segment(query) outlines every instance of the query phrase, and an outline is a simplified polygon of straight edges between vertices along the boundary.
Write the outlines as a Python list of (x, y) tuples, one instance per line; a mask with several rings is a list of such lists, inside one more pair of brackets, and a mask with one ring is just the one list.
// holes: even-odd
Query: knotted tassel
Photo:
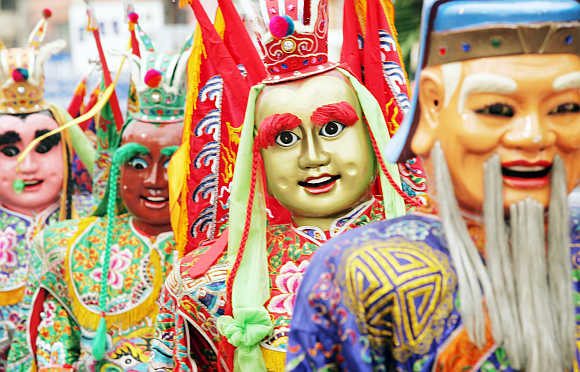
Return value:
[(93, 356), (96, 361), (100, 361), (104, 358), (106, 347), (107, 326), (104, 312), (102, 312), (98, 327), (94, 338), (92, 350)]

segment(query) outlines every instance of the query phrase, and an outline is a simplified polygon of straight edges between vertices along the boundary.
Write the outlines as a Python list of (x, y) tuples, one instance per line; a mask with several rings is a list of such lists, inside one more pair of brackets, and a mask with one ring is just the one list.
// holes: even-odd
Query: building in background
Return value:
[(26, 18), (25, 7), (25, 1), (21, 0), (0, 0), (0, 23), (3, 27), (0, 27), (0, 40), (8, 47), (12, 47), (23, 43), (26, 39), (22, 37), (27, 35), (27, 23), (22, 20)]

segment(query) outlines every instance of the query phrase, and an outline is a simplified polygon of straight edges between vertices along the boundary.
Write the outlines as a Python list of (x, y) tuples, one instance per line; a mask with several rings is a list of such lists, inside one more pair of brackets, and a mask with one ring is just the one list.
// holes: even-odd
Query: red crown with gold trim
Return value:
[(327, 0), (260, 0), (262, 20), (267, 30), (258, 38), (268, 75), (264, 82), (273, 83), (297, 79), (323, 72), (336, 66), (328, 61), (328, 32), (329, 28)]

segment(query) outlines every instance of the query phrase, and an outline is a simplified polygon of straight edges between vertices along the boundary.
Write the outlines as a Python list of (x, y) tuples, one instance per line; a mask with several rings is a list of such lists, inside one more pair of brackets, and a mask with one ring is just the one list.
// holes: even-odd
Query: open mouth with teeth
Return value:
[(551, 162), (545, 161), (530, 162), (521, 160), (519, 161), (515, 161), (503, 163), (501, 169), (504, 180), (509, 186), (520, 188), (538, 188), (546, 186), (549, 182), (549, 177), (552, 166)]
[(302, 186), (306, 191), (312, 194), (319, 194), (329, 192), (335, 185), (337, 180), (340, 179), (340, 175), (329, 175), (325, 174), (317, 177), (310, 177), (303, 181), (299, 181), (298, 185)]
[(24, 190), (27, 191), (31, 191), (40, 188), (40, 186), (43, 182), (43, 180), (24, 180)]
[(168, 203), (168, 197), (154, 196), (141, 196), (139, 197), (143, 200), (146, 207), (154, 209), (160, 209), (165, 207)]

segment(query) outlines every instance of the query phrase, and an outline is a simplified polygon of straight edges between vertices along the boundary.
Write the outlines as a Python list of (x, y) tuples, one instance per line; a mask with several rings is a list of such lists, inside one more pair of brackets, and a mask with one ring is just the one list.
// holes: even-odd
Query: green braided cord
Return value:
[(128, 143), (117, 149), (113, 156), (109, 179), (109, 193), (107, 203), (107, 220), (106, 241), (100, 287), (99, 296), (99, 308), (101, 313), (101, 317), (93, 345), (93, 355), (97, 361), (103, 360), (106, 340), (106, 326), (105, 315), (107, 310), (106, 306), (108, 297), (107, 288), (107, 284), (110, 265), (110, 254), (115, 216), (115, 206), (117, 191), (117, 181), (119, 174), (120, 165), (131, 159), (138, 154), (148, 154), (150, 151), (143, 145), (136, 143)]
[(170, 157), (176, 152), (179, 147), (180, 146), (170, 146), (165, 148), (164, 147), (161, 151), (161, 154), (165, 156)]

